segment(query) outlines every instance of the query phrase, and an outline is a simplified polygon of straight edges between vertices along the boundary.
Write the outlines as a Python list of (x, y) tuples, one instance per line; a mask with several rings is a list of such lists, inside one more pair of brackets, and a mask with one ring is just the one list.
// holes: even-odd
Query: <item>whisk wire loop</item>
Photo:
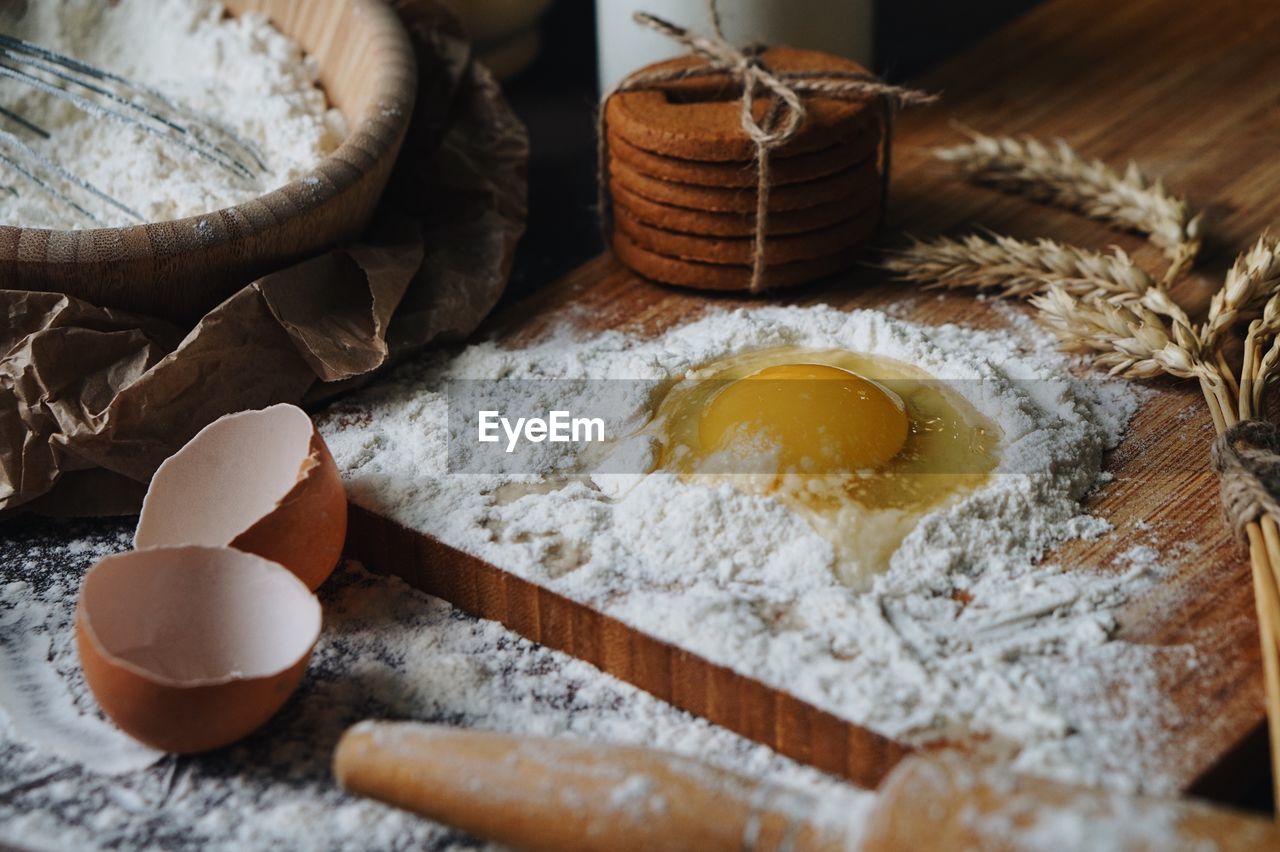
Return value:
[[(0, 76), (67, 102), (87, 114), (122, 123), (172, 143), (250, 183), (256, 183), (267, 168), (262, 156), (251, 144), (209, 118), (194, 113), (174, 99), (153, 88), (53, 50), (12, 36), (0, 34)], [(143, 216), (37, 151), (13, 134), (0, 129), (0, 145), (7, 150), (0, 157), (0, 161), (39, 188), (97, 225), (101, 221), (55, 185), (59, 181), (88, 193), (138, 221), (145, 221)], [(0, 116), (43, 139), (51, 138), (50, 132), (10, 107), (0, 106)]]

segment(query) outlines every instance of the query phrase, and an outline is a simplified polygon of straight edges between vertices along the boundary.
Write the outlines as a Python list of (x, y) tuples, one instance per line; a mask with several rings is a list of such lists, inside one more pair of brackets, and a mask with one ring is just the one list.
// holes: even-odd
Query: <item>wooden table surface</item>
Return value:
[[(1280, 218), (1280, 7), (1274, 0), (1229, 0), (1215, 4), (1190, 0), (1052, 0), (914, 83), (944, 93), (940, 106), (901, 114), (897, 127), (889, 220), (881, 242), (891, 246), (910, 234), (962, 233), (981, 226), (1023, 238), (1043, 236), (1097, 248), (1117, 243), (1151, 269), (1163, 269), (1161, 255), (1135, 235), (966, 184), (930, 156), (929, 148), (958, 141), (955, 121), (988, 133), (1063, 137), (1081, 152), (1120, 167), (1130, 158), (1209, 214), (1208, 242), (1196, 272), (1175, 291), (1188, 307), (1201, 310), (1235, 255)], [(1195, 386), (1159, 381), (1107, 466), (1115, 477), (1086, 506), (1121, 530), (1144, 529), (1142, 540), (1164, 554), (1179, 554), (1175, 573), (1153, 594), (1122, 611), (1123, 639), (1158, 645), (1195, 647), (1199, 665), (1165, 677), (1160, 687), (1170, 703), (1169, 725), (1160, 733), (1170, 773), (1184, 790), (1248, 779), (1265, 769), (1262, 680), (1248, 562), (1222, 521), (1215, 481), (1206, 468), (1212, 428)], [(714, 307), (766, 302), (868, 307), (909, 299), (908, 318), (926, 322), (956, 321), (981, 326), (995, 322), (991, 305), (966, 294), (910, 294), (875, 270), (862, 270), (829, 282), (755, 301), (684, 292), (648, 284), (604, 255), (496, 317), (486, 330), (514, 343), (568, 320), (588, 328), (655, 333)], [(572, 652), (571, 644), (527, 621), (509, 601), (484, 600), (454, 588), (454, 601)], [(1095, 542), (1073, 542), (1050, 557), (1066, 565), (1111, 565), (1133, 541), (1113, 535)], [(376, 562), (423, 552), (407, 546), (400, 554), (383, 550)], [(430, 591), (452, 597), (439, 578), (425, 581)], [(645, 674), (620, 670), (619, 675), (639, 683)]]

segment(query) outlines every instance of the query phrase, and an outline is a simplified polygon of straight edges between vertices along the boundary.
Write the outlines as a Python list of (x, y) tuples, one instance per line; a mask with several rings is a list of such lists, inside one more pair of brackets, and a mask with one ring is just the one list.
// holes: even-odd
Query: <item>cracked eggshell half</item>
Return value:
[(149, 746), (169, 752), (194, 753), (226, 746), (258, 728), (278, 711), (299, 685), (321, 628), (321, 607), (316, 597), (291, 571), (262, 557), (228, 548), (188, 546), (151, 548), (111, 555), (98, 562), (84, 578), (76, 611), (77, 646), (85, 679), (104, 712), (126, 733)]
[(307, 414), (295, 405), (281, 404), (258, 410), (227, 415), (208, 425), (157, 469), (146, 494), (134, 540), (136, 548), (187, 545), (226, 546), (263, 556), (292, 570), (313, 591), (332, 573), (340, 558), (347, 530), (347, 504), (344, 488), (332, 456)]

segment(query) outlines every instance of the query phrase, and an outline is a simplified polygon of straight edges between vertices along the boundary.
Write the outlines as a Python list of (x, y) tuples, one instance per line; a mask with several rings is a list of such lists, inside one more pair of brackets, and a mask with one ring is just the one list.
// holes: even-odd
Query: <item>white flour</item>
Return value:
[[(319, 419), (355, 502), (708, 658), (887, 735), (914, 741), (975, 734), (1015, 751), (1019, 768), (1125, 788), (1165, 789), (1159, 758), (1170, 746), (1157, 735), (1169, 703), (1159, 701), (1154, 649), (1110, 639), (1118, 628), (1114, 609), (1158, 579), (1162, 569), (1150, 559), (1069, 572), (1037, 561), (1047, 548), (1067, 538), (1103, 536), (1109, 524), (1082, 513), (1078, 501), (1100, 478), (1103, 451), (1116, 444), (1139, 399), (1128, 384), (1072, 378), (1068, 360), (1052, 351), (1028, 349), (1014, 333), (912, 325), (877, 312), (765, 307), (746, 312), (718, 313), (650, 340), (609, 333), (578, 340), (565, 331), (519, 351), (486, 344), (422, 361)], [(451, 427), (443, 384), (450, 379), (630, 379), (629, 384), (579, 382), (579, 394), (608, 396), (610, 436), (642, 427), (662, 382), (709, 360), (739, 351), (779, 345), (855, 350), (907, 362), (945, 380), (1000, 426), (1004, 437), (999, 468), (990, 485), (922, 521), (893, 556), (889, 569), (860, 594), (836, 582), (832, 548), (800, 517), (770, 498), (682, 482), (669, 474), (638, 476), (636, 447), (624, 442), (619, 473), (564, 477), (582, 467), (573, 444), (539, 444), (520, 460), (533, 474), (450, 474), (470, 462), (462, 419), (454, 420), (454, 468), (446, 452)], [(563, 405), (565, 382), (510, 382), (513, 403), (528, 409)], [(1162, 666), (1194, 667), (1191, 649), (1163, 650)]]
[[(57, 101), (12, 80), (0, 80), (0, 105), (24, 116), (52, 134), (45, 142), (0, 116), (0, 127), (153, 222), (198, 215), (245, 201), (302, 176), (339, 145), (347, 130), (340, 112), (329, 108), (324, 94), (316, 85), (317, 65), (258, 13), (231, 18), (215, 0), (27, 0), (25, 15), (14, 18), (20, 4), (0, 4), (0, 31), (59, 51), (161, 90), (201, 115), (220, 123), (257, 148), (268, 172), (250, 181), (158, 137)], [(81, 228), (97, 225), (0, 163), (0, 223), (30, 227)], [(106, 225), (134, 224), (124, 213), (83, 192), (69, 187), (66, 192)]]
[[(320, 591), (326, 624), (300, 690), (264, 729), (232, 747), (196, 757), (166, 756), (150, 767), (115, 776), (91, 773), (41, 743), (33, 748), (31, 720), (8, 719), (15, 707), (12, 692), (0, 698), (0, 843), (33, 850), (106, 848), (223, 849), (449, 849), (474, 847), (474, 841), (427, 820), (339, 791), (330, 775), (331, 752), (344, 728), (364, 718), (410, 719), (536, 735), (564, 735), (665, 749), (822, 796), (826, 806), (854, 825), (875, 799), (673, 708), (574, 659), (527, 642), (496, 623), (469, 618), (447, 604), (350, 565), (339, 569)], [(79, 673), (71, 623), (80, 576), (96, 558), (128, 548), (131, 531), (125, 524), (92, 522), (99, 532), (53, 532), (56, 543), (0, 542), (0, 670), (38, 651), (43, 670), (34, 699), (43, 709), (44, 725), (76, 737), (130, 742), (100, 717)], [(615, 794), (626, 803), (638, 790), (625, 784)]]

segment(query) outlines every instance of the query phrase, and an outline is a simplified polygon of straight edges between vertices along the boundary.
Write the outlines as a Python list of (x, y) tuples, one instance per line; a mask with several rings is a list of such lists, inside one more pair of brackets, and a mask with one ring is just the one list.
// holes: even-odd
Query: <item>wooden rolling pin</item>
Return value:
[(345, 732), (335, 751), (334, 772), (343, 787), (513, 848), (531, 850), (794, 850), (1051, 849), (1173, 850), (1177, 849), (1280, 850), (1280, 830), (1269, 821), (1200, 803), (1121, 796), (1023, 776), (952, 753), (908, 758), (892, 772), (872, 804), (838, 793), (815, 796), (770, 785), (695, 760), (652, 750), (565, 739), (530, 738), (416, 723), (363, 722)]

